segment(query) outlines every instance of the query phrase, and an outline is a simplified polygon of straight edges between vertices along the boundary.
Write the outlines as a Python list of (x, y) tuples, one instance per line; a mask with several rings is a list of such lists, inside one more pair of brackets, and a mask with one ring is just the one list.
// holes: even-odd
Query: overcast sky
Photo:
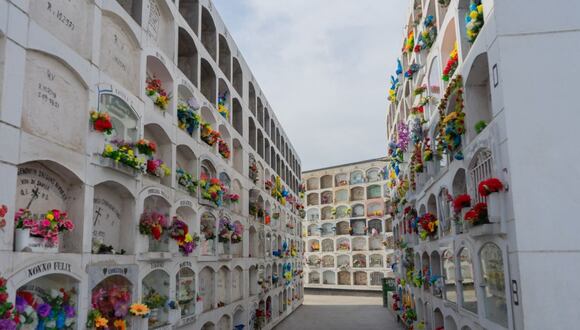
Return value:
[(396, 58), (400, 52), (405, 16), (409, 1), (398, 0), (214, 0), (215, 5), (289, 138), (301, 158), (303, 170), (312, 169), (384, 156), (386, 152), (386, 135), (385, 120), (387, 104), (388, 76), (395, 70)]

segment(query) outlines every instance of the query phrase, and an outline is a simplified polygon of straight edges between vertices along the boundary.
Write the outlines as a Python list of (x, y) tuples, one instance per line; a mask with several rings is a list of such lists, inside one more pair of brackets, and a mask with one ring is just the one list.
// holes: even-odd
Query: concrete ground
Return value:
[(276, 330), (356, 330), (389, 329), (398, 330), (403, 328), (396, 321), (392, 313), (386, 308), (382, 306), (382, 298), (380, 293), (376, 293), (362, 294), (358, 292), (324, 292), (318, 291), (311, 293), (307, 291), (305, 297), (304, 304), (274, 328)]

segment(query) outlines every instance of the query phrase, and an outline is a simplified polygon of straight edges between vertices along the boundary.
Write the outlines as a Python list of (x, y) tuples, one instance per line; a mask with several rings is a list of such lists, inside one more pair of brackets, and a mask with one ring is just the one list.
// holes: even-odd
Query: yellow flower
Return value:
[(193, 240), (192, 236), (188, 233), (185, 236), (184, 241), (187, 243), (194, 241)]
[(134, 151), (131, 149), (130, 148), (127, 152), (127, 153), (129, 156), (133, 156), (134, 155)]
[(477, 19), (478, 15), (477, 11), (471, 11), (470, 13), (470, 17), (473, 19)]
[(91, 118), (94, 120), (98, 119), (99, 115), (99, 113), (95, 111), (92, 111), (91, 114)]
[(139, 303), (135, 303), (130, 306), (130, 313), (137, 316), (142, 316), (147, 315), (150, 311), (148, 306), (144, 304)]
[(47, 213), (46, 218), (51, 221), (54, 220), (54, 216), (52, 214), (48, 214)]
[(115, 320), (113, 324), (116, 329), (122, 330), (126, 330), (126, 324), (125, 320), (124, 320), (119, 319)]
[(111, 145), (107, 144), (105, 147), (105, 152), (109, 153), (113, 152), (113, 147)]
[(95, 319), (95, 327), (98, 328), (106, 328), (108, 325), (108, 320), (105, 318), (100, 316)]
[(477, 6), (477, 12), (479, 13), (483, 13), (483, 5), (481, 4)]

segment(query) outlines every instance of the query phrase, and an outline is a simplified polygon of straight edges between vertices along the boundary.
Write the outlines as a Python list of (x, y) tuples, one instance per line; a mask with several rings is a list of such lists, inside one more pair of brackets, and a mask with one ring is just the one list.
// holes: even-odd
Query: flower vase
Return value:
[(159, 308), (152, 308), (151, 310), (150, 308), (150, 313), (148, 318), (148, 322), (149, 326), (153, 326), (157, 324), (159, 321)]
[(490, 222), (499, 222), (501, 217), (501, 194), (499, 193), (492, 193), (488, 195), (486, 200), (487, 204), (487, 208), (488, 218)]
[(59, 249), (59, 244), (62, 238), (60, 232), (58, 235), (58, 243), (53, 244), (49, 244), (41, 237), (35, 237), (30, 235), (30, 229), (26, 228), (27, 229), (15, 229), (15, 252), (29, 252), (52, 253), (58, 253)]

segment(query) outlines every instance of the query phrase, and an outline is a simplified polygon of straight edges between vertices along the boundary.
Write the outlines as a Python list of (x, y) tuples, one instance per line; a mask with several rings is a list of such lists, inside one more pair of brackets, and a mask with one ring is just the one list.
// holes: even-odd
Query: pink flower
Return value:
[(29, 218), (28, 219), (24, 219), (23, 222), (23, 226), (26, 228), (32, 228), (34, 224), (34, 220)]
[(54, 209), (51, 211), (53, 215), (56, 218), (54, 219), (59, 219), (60, 215), (60, 211), (56, 209)]
[(67, 220), (64, 222), (64, 226), (67, 230), (72, 231), (74, 229), (74, 225), (71, 220)]
[(50, 220), (46, 219), (42, 219), (44, 220), (41, 220), (40, 225), (43, 227), (49, 227), (51, 224)]

